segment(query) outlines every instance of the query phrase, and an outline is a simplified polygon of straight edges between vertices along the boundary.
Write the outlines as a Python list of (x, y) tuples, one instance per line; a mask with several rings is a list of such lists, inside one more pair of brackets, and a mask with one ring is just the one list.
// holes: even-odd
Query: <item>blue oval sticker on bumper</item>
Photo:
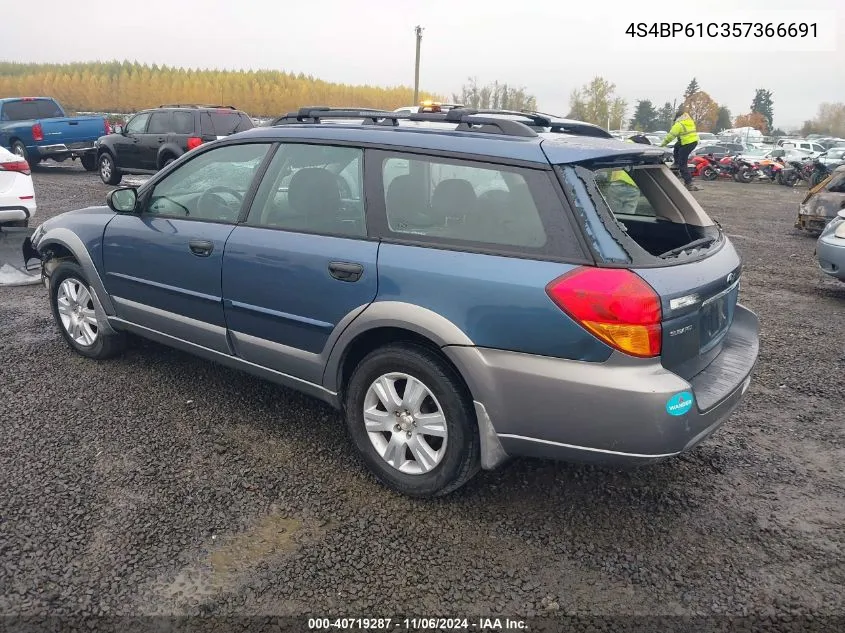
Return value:
[(686, 391), (677, 394), (668, 400), (666, 407), (666, 412), (673, 416), (680, 416), (689, 412), (692, 407), (694, 400), (692, 393)]

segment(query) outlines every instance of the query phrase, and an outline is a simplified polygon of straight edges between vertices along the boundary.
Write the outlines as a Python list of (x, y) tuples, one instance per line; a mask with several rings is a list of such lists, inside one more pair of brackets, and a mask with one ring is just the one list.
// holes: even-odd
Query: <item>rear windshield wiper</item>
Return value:
[(717, 237), (706, 237), (704, 238), (697, 239), (685, 245), (667, 251), (659, 255), (660, 258), (667, 258), (681, 253), (688, 250), (694, 249), (708, 245), (716, 241)]

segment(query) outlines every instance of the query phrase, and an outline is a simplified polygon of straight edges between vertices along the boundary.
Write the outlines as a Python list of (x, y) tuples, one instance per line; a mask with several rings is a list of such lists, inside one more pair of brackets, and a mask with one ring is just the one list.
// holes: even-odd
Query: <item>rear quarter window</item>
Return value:
[(568, 211), (556, 192), (549, 172), (470, 161), (375, 152), (371, 155), (378, 174), (379, 201), (383, 203), (384, 215), (374, 223), (383, 235), (402, 241), (422, 243), (472, 251), (583, 260), (585, 255), (567, 215)]
[(254, 128), (254, 125), (251, 119), (243, 113), (235, 111), (218, 111), (214, 110), (203, 114), (202, 120), (203, 134), (211, 134), (217, 136), (226, 136)]
[(41, 100), (37, 102), (39, 117), (42, 118), (60, 118), (64, 117), (64, 114), (56, 102), (51, 100)]

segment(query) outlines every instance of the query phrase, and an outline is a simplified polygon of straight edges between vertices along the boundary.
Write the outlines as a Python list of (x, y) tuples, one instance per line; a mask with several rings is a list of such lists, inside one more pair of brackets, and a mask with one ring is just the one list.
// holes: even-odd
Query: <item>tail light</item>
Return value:
[(5, 171), (16, 172), (21, 173), (25, 175), (31, 175), (31, 170), (29, 165), (26, 160), (18, 160), (12, 162), (0, 163), (0, 171)]
[(554, 280), (547, 285), (546, 292), (555, 304), (584, 328), (615, 349), (636, 357), (658, 357), (661, 352), (662, 329), (661, 324), (662, 312), (660, 298), (653, 288), (640, 277), (629, 270), (580, 267)]
[(187, 140), (187, 147), (188, 151), (192, 150), (198, 147), (203, 144), (202, 138), (198, 137), (189, 137)]
[(44, 140), (43, 129), (40, 123), (37, 123), (32, 126), (32, 134), (34, 141), (38, 142)]

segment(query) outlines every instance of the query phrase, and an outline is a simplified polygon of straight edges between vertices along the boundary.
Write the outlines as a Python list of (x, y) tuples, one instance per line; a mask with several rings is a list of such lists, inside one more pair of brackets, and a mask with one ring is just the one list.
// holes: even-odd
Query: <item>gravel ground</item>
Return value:
[[(0, 288), (0, 432), (0, 614), (101, 615), (157, 614), (474, 615), (767, 614), (845, 616), (845, 473), (845, 396), (838, 380), (845, 368), (845, 287), (822, 277), (813, 260), (814, 241), (791, 228), (800, 192), (763, 184), (704, 183), (696, 197), (727, 230), (746, 261), (741, 300), (759, 314), (763, 326), (760, 362), (744, 403), (720, 431), (691, 454), (653, 467), (625, 472), (539, 461), (516, 460), (497, 472), (483, 473), (448, 499), (418, 502), (395, 495), (375, 484), (356, 457), (338, 416), (330, 409), (297, 394), (152, 343), (134, 340), (123, 358), (98, 364), (71, 353), (53, 325), (42, 287)], [(102, 203), (107, 187), (78, 167), (51, 166), (34, 171), (40, 220), (72, 208)]]

